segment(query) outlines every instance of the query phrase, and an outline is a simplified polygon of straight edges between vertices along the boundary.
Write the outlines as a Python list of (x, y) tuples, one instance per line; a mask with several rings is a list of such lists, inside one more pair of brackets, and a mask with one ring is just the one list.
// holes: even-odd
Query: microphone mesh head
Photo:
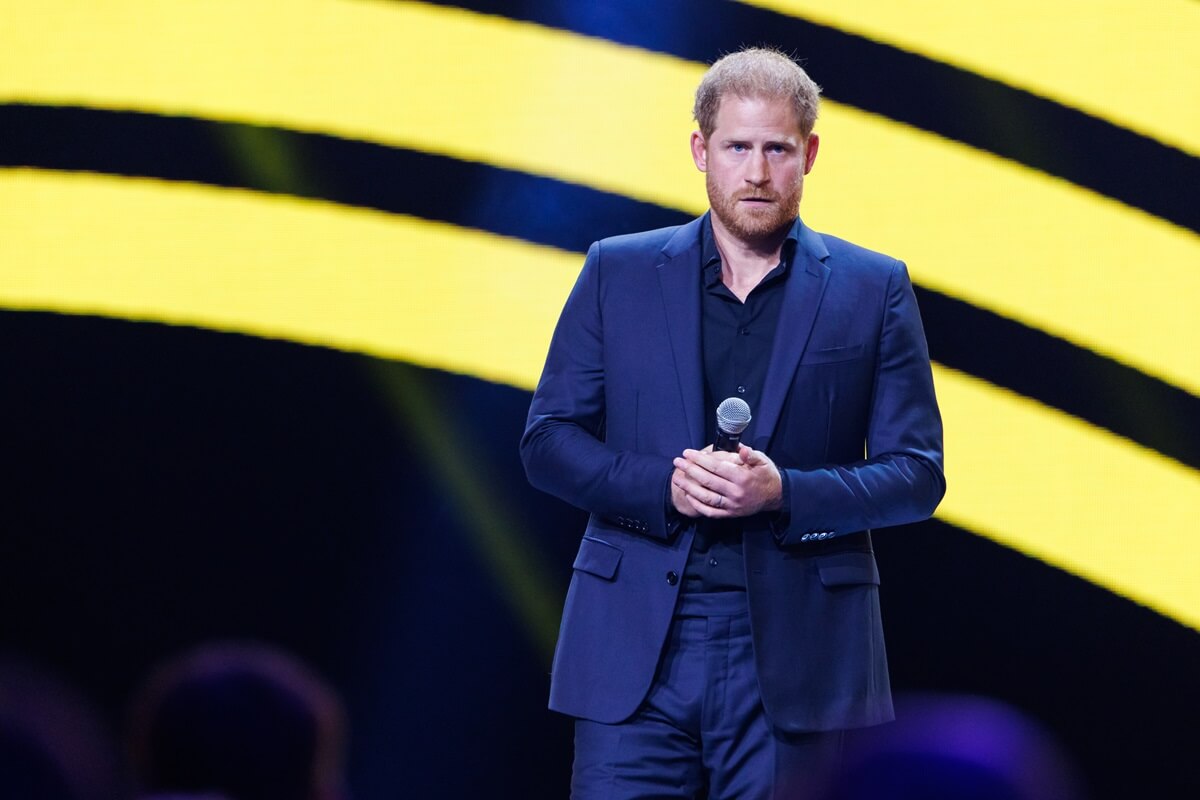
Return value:
[(718, 429), (729, 435), (739, 435), (745, 430), (752, 418), (749, 406), (744, 400), (736, 397), (730, 397), (720, 403), (716, 412)]

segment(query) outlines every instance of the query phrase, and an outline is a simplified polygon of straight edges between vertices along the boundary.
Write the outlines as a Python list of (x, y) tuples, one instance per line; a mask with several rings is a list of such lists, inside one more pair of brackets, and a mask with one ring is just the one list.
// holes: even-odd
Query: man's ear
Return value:
[(818, 134), (814, 133), (810, 133), (806, 143), (804, 174), (807, 175), (812, 169), (816, 159), (820, 140)]
[(697, 168), (700, 172), (706, 172), (707, 168), (707, 146), (706, 141), (700, 131), (693, 131), (691, 135), (690, 144), (691, 153), (695, 164)]

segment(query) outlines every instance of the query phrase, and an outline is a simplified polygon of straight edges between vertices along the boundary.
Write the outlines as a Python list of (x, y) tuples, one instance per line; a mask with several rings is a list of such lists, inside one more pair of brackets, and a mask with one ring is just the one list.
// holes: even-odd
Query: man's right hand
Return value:
[[(716, 490), (727, 483), (725, 478), (712, 469), (728, 469), (723, 465), (743, 466), (743, 459), (740, 453), (716, 452), (711, 445), (701, 451), (685, 451), (685, 455), (702, 456), (707, 467), (702, 467), (689, 459), (676, 459), (676, 467), (671, 480), (672, 502), (678, 512), (685, 517), (694, 518), (702, 516), (722, 518), (732, 515), (721, 508), (725, 500)], [(684, 466), (690, 468), (694, 474), (688, 474)]]
[(751, 516), (760, 512), (779, 510), (782, 499), (782, 478), (774, 462), (763, 453), (741, 443), (736, 452), (715, 452), (711, 445), (703, 451), (687, 450), (674, 461), (676, 469), (672, 476), (672, 501), (681, 514), (691, 517), (702, 516), (717, 519)]
[(683, 476), (680, 470), (676, 468), (671, 479), (671, 497), (672, 503), (677, 512), (685, 517), (694, 518), (701, 516), (699, 511), (692, 502), (690, 497), (684, 490), (680, 488), (679, 481)]

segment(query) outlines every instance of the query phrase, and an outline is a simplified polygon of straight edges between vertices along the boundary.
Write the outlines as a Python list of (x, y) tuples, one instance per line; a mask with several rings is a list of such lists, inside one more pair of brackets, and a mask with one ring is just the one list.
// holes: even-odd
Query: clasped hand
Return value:
[(743, 444), (739, 446), (736, 453), (714, 451), (711, 445), (702, 451), (688, 449), (673, 461), (675, 468), (671, 481), (672, 502), (677, 511), (687, 517), (729, 518), (750, 516), (759, 512), (779, 510), (782, 502), (782, 480), (776, 466), (766, 455)]

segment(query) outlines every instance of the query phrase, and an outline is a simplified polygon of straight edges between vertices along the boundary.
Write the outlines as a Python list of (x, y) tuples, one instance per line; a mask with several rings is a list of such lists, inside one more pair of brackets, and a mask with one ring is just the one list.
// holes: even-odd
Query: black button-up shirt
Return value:
[[(794, 257), (800, 222), (794, 223), (782, 248), (780, 263), (759, 282), (742, 303), (721, 280), (722, 261), (712, 231), (711, 220), (705, 219), (701, 247), (701, 296), (702, 336), (707, 442), (716, 441), (716, 406), (727, 397), (739, 397), (748, 403), (752, 415), (757, 414), (784, 296), (783, 286)], [(740, 520), (714, 520), (700, 519), (685, 572), (685, 589), (689, 591), (745, 590), (744, 560), (742, 550), (742, 526)], [(753, 431), (756, 424), (753, 420), (747, 432)]]

